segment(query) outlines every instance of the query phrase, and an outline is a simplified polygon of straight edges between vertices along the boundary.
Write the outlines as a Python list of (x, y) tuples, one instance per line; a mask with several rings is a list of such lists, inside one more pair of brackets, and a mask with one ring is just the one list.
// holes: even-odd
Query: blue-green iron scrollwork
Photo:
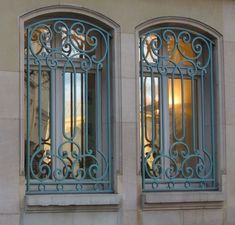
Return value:
[(26, 143), (27, 193), (32, 194), (49, 193), (112, 192), (111, 177), (110, 105), (110, 44), (111, 34), (103, 28), (84, 20), (68, 18), (52, 18), (39, 21), (29, 25), (25, 29), (25, 71), (26, 93)]
[(215, 44), (209, 37), (203, 34), (192, 30), (179, 27), (160, 27), (144, 33), (140, 35), (140, 77), (141, 99), (141, 133), (142, 165), (143, 187), (144, 191), (179, 190), (195, 190), (216, 189), (215, 169), (214, 110), (214, 76), (213, 71), (214, 67), (213, 54)]

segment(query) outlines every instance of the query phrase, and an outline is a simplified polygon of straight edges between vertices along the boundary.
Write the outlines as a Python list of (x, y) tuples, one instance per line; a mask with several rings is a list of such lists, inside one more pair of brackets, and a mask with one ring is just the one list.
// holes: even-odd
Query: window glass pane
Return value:
[[(168, 79), (169, 107), (169, 120), (170, 150), (170, 154), (174, 154), (178, 156), (175, 157), (176, 165), (174, 165), (183, 170), (186, 170), (186, 168), (194, 167), (197, 162), (197, 158), (192, 157), (185, 163), (184, 153), (190, 153), (192, 156), (194, 147), (198, 149), (198, 142), (197, 137), (198, 129), (197, 122), (198, 124), (197, 117), (198, 119), (197, 110), (198, 105), (197, 102), (198, 101), (197, 94), (197, 88), (196, 81), (194, 81), (194, 93), (192, 93), (192, 81), (189, 79), (184, 79), (177, 78), (173, 79)], [(192, 101), (193, 96), (194, 106), (193, 108)]]
[[(29, 119), (30, 123), (30, 154), (33, 158), (32, 165), (32, 177), (38, 177), (42, 178), (47, 176), (45, 171), (39, 171), (39, 161), (42, 160), (47, 166), (51, 167), (51, 157), (47, 155), (50, 148), (51, 141), (50, 128), (50, 100), (49, 102), (50, 96), (50, 73), (46, 71), (42, 71), (41, 76), (41, 85), (39, 88), (39, 73), (35, 70), (31, 70), (30, 73), (30, 115)], [(42, 125), (39, 127), (39, 120)], [(25, 106), (25, 116), (27, 110)], [(39, 101), (42, 103), (39, 105)], [(27, 121), (27, 118), (24, 119)], [(24, 124), (27, 125), (27, 123)], [(35, 157), (32, 156), (35, 155)]]
[(144, 79), (144, 122), (145, 126), (144, 135), (144, 153), (146, 157), (146, 167), (147, 165), (146, 171), (147, 175), (149, 172), (150, 174), (154, 173), (152, 166), (153, 166), (155, 158), (159, 155), (160, 147), (160, 106), (159, 89), (160, 91), (159, 82), (159, 78), (155, 77), (152, 80), (151, 77), (146, 76)]

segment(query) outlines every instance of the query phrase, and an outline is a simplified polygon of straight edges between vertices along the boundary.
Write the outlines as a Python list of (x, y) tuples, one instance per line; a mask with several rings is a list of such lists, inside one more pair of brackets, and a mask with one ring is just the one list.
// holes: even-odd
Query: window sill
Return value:
[(46, 211), (58, 211), (61, 207), (64, 210), (65, 207), (69, 208), (70, 211), (72, 209), (71, 208), (79, 210), (86, 210), (99, 211), (103, 209), (107, 210), (108, 209), (111, 211), (118, 209), (121, 202), (121, 196), (118, 194), (85, 194), (71, 195), (67, 194), (65, 195), (26, 195), (25, 198), (25, 206), (27, 211), (37, 211), (40, 210), (41, 212), (44, 207)]
[(143, 193), (142, 196), (142, 206), (144, 210), (161, 209), (188, 209), (193, 208), (191, 209), (200, 208), (219, 208), (223, 207), (223, 203), (225, 200), (225, 196), (224, 192), (214, 191), (216, 192), (208, 191), (206, 192), (169, 192), (147, 193)]

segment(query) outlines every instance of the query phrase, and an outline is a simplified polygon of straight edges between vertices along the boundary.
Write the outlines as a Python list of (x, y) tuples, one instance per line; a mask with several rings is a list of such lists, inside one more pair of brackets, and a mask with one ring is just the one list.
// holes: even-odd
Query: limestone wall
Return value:
[[(66, 224), (77, 225), (194, 225), (235, 225), (235, 153), (234, 148), (235, 126), (235, 59), (234, 55), (235, 49), (235, 1), (231, 0), (150, 0), (54, 0), (2, 0), (0, 6), (0, 27), (1, 33), (0, 50), (0, 145), (0, 225), (62, 225)], [(22, 170), (22, 148), (20, 142), (22, 135), (20, 126), (23, 116), (20, 110), (20, 102), (22, 105), (22, 85), (20, 73), (22, 69), (22, 52), (20, 38), (20, 17), (26, 13), (42, 7), (47, 7), (53, 5), (71, 5), (75, 7), (84, 7), (102, 14), (108, 17), (120, 26), (120, 32), (117, 36), (118, 42), (116, 49), (117, 56), (120, 60), (117, 71), (119, 74), (116, 78), (120, 85), (119, 99), (120, 105), (116, 123), (118, 135), (119, 147), (116, 151), (115, 156), (120, 158), (115, 162), (115, 190), (118, 195), (118, 199), (111, 199), (117, 202), (100, 207), (104, 201), (94, 198), (96, 203), (91, 206), (69, 206), (69, 200), (63, 201), (60, 206), (51, 205), (45, 207), (50, 198), (42, 204), (31, 206), (27, 205), (24, 192), (25, 188)], [(197, 20), (210, 26), (215, 29), (223, 35), (224, 47), (222, 52), (224, 62), (217, 62), (222, 64), (222, 75), (224, 79), (224, 88), (221, 94), (225, 101), (225, 121), (222, 121), (225, 129), (220, 130), (225, 137), (222, 158), (218, 158), (222, 169), (223, 179), (220, 184), (223, 194), (219, 196), (211, 194), (208, 201), (204, 201), (201, 195), (195, 195), (196, 202), (183, 196), (172, 197), (175, 202), (171, 202), (165, 193), (153, 198), (160, 199), (163, 204), (150, 204), (141, 191), (139, 135), (138, 130), (139, 123), (138, 118), (139, 105), (138, 100), (139, 91), (138, 62), (136, 26), (150, 19), (164, 16), (175, 16), (186, 17)], [(106, 201), (111, 201), (108, 196)], [(164, 204), (164, 198), (168, 199)]]

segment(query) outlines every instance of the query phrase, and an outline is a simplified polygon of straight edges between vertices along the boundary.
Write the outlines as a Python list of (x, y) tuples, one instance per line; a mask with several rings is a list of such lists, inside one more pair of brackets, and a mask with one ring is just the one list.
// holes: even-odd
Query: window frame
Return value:
[[(139, 38), (141, 34), (151, 30), (157, 27), (163, 27), (168, 26), (172, 27), (176, 26), (189, 28), (203, 34), (207, 34), (208, 36), (212, 37), (215, 43), (216, 47), (213, 53), (214, 59), (214, 65), (216, 65), (216, 69), (214, 68), (214, 74), (216, 78), (214, 82), (214, 87), (217, 91), (215, 94), (214, 99), (216, 107), (215, 108), (215, 134), (216, 140), (215, 145), (217, 145), (217, 150), (215, 156), (217, 164), (216, 171), (216, 177), (218, 184), (218, 189), (211, 192), (224, 192), (224, 186), (223, 182), (225, 173), (225, 155), (224, 151), (225, 141), (225, 134), (224, 127), (225, 123), (224, 100), (224, 88), (223, 65), (223, 59), (222, 55), (223, 51), (223, 44), (222, 46), (223, 39), (221, 34), (212, 28), (207, 25), (193, 19), (182, 17), (172, 17), (162, 17), (151, 19), (138, 25), (135, 32), (136, 38), (136, 52), (139, 52)], [(143, 185), (142, 183), (143, 199), (142, 197), (143, 204), (147, 204), (151, 202), (151, 205), (154, 201), (148, 200), (151, 192), (151, 196), (157, 195), (156, 196), (160, 196), (161, 193), (149, 190), (146, 193), (143, 189)], [(141, 138), (140, 135), (137, 143), (139, 151), (138, 152), (138, 174), (142, 177), (141, 148)], [(138, 104), (140, 101), (140, 91), (139, 76), (140, 72), (139, 59), (139, 53), (136, 58), (136, 71), (138, 90)], [(138, 121), (140, 121), (140, 117), (139, 110), (140, 105), (137, 105), (136, 109), (138, 116)], [(140, 125), (138, 122), (137, 133), (141, 134), (140, 133)], [(182, 190), (177, 193), (186, 193)], [(195, 190), (192, 190), (193, 193), (199, 193)], [(172, 190), (172, 196), (174, 196), (174, 190)], [(178, 198), (177, 202), (181, 202)], [(143, 179), (141, 178), (141, 179), (143, 183)], [(204, 190), (207, 192), (209, 190)], [(159, 199), (158, 197), (155, 199)]]
[[(21, 145), (20, 150), (20, 166), (19, 170), (20, 176), (24, 178), (25, 172), (24, 131), (24, 26), (26, 22), (34, 19), (40, 17), (42, 18), (48, 14), (71, 14), (74, 16), (82, 16), (89, 21), (94, 23), (95, 21), (102, 25), (105, 28), (111, 31), (112, 35), (112, 41), (110, 47), (111, 57), (110, 67), (112, 75), (111, 80), (112, 93), (110, 97), (112, 101), (111, 112), (112, 121), (111, 123), (112, 131), (110, 135), (112, 143), (111, 146), (113, 155), (112, 156), (112, 176), (111, 180), (113, 192), (116, 193), (117, 191), (117, 171), (120, 171), (120, 158), (121, 152), (119, 151), (121, 143), (120, 130), (118, 123), (120, 120), (120, 116), (117, 112), (119, 108), (120, 103), (120, 99), (118, 97), (120, 94), (120, 55), (118, 50), (120, 45), (120, 26), (116, 23), (105, 16), (101, 14), (91, 10), (82, 7), (78, 7), (71, 5), (56, 5), (52, 6), (40, 8), (31, 12), (26, 13), (19, 18), (20, 44), (19, 48), (20, 52), (20, 91), (21, 95), (20, 100), (20, 113), (21, 117), (20, 122), (20, 141)], [(114, 135), (116, 139), (114, 141)]]

